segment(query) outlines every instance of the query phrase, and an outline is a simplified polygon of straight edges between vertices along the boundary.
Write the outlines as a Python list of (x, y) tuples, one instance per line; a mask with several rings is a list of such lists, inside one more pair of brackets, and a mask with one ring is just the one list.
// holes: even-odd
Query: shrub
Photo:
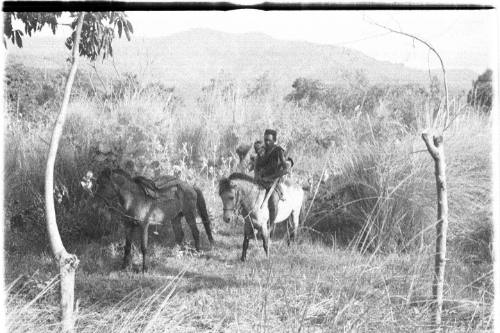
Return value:
[(492, 69), (487, 69), (483, 74), (479, 75), (477, 79), (473, 81), (473, 88), (468, 92), (467, 97), (467, 102), (473, 107), (481, 110), (485, 113), (490, 113), (492, 105), (492, 99), (493, 95), (492, 86)]
[(21, 64), (13, 63), (6, 66), (6, 74), (4, 95), (6, 99), (8, 112), (25, 119), (31, 122), (46, 121), (46, 113), (53, 110), (56, 104), (61, 98), (61, 94), (63, 86), (59, 78), (59, 72), (53, 71), (44, 73), (40, 70), (27, 67)]
[[(411, 154), (412, 141), (399, 142), (380, 140), (380, 138), (373, 137), (367, 141), (360, 143), (353, 141), (333, 151), (331, 156), (335, 156), (334, 168), (330, 172), (333, 176), (328, 178), (318, 195), (309, 219), (311, 227), (323, 233), (330, 234), (336, 239), (337, 244), (354, 245), (362, 250), (399, 251), (406, 251), (422, 245), (423, 237), (414, 237), (424, 230), (430, 218), (428, 207), (429, 202), (424, 196), (428, 169), (424, 168), (420, 160)], [(350, 126), (361, 127), (358, 123), (351, 122)], [(390, 125), (385, 125), (387, 132)]]
[(316, 80), (301, 78), (296, 79), (292, 86), (294, 90), (285, 97), (285, 101), (292, 102), (302, 108), (322, 108), (327, 109), (334, 114), (342, 114), (347, 117), (352, 117), (361, 114), (373, 115), (401, 123), (409, 129), (418, 129), (421, 122), (420, 115), (424, 114), (426, 109), (432, 109), (440, 106), (440, 100), (435, 98), (439, 93), (439, 88), (433, 80), (429, 90), (415, 84), (397, 85), (369, 85), (362, 73), (357, 72), (353, 75), (345, 74), (344, 84), (326, 84)]
[(262, 75), (255, 79), (255, 81), (247, 87), (247, 91), (245, 97), (248, 98), (263, 98), (269, 94), (273, 86), (270, 76), (268, 71), (262, 74)]

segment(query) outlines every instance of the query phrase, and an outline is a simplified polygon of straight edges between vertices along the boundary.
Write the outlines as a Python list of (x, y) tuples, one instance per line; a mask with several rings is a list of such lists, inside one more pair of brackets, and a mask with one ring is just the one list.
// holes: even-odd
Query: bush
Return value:
[(292, 102), (302, 108), (322, 108), (327, 109), (334, 114), (342, 114), (347, 117), (352, 117), (361, 114), (367, 114), (373, 116), (383, 117), (387, 120), (399, 122), (409, 129), (418, 129), (421, 121), (420, 116), (424, 114), (426, 109), (432, 109), (439, 106), (440, 100), (435, 97), (440, 94), (434, 78), (429, 90), (414, 84), (400, 85), (369, 85), (362, 73), (356, 72), (353, 76), (346, 74), (346, 83), (342, 84), (328, 85), (317, 80), (302, 78), (296, 79), (293, 84), (294, 91), (288, 94), (284, 99), (288, 102)]
[(132, 96), (140, 92), (140, 83), (138, 79), (137, 74), (131, 73), (126, 73), (120, 78), (113, 81), (111, 93), (104, 95), (105, 99), (109, 99), (115, 102), (123, 100), (125, 96)]
[[(347, 144), (332, 151), (332, 156), (335, 156), (333, 169), (328, 173), (333, 175), (324, 184), (312, 209), (309, 226), (316, 230), (333, 236), (338, 244), (346, 245), (350, 244), (363, 250), (391, 252), (396, 251), (406, 251), (423, 245), (423, 236), (415, 238), (425, 227), (430, 219), (430, 211), (426, 208), (430, 202), (424, 198), (426, 180), (432, 177), (432, 172), (428, 175), (419, 158), (410, 154), (412, 145), (411, 137), (402, 142), (389, 141), (374, 136), (360, 143), (354, 135)], [(368, 127), (352, 121), (347, 125), (357, 128)], [(390, 133), (390, 124), (375, 124)]]
[(268, 95), (271, 91), (273, 84), (270, 77), (269, 72), (265, 72), (255, 80), (252, 84), (247, 87), (246, 98), (262, 98)]
[[(331, 175), (320, 188), (313, 204), (307, 224), (328, 239), (334, 238), (338, 244), (355, 245), (364, 250), (405, 251), (430, 245), (434, 237), (434, 225), (436, 213), (436, 194), (433, 162), (420, 138), (410, 132), (390, 128), (390, 123), (372, 120), (371, 128), (379, 128), (380, 134), (397, 130), (400, 135), (376, 136), (377, 130), (369, 128), (368, 122), (362, 123), (350, 118), (340, 124), (344, 131), (342, 144), (330, 150), (330, 165), (326, 172)], [(449, 209), (449, 226), (448, 241), (451, 255), (466, 262), (481, 263), (491, 263), (492, 240), (491, 235), (492, 225), (490, 189), (491, 178), (490, 139), (489, 126), (489, 118), (466, 112), (456, 118), (446, 133), (445, 140)], [(373, 133), (368, 135), (360, 141), (362, 132)]]
[(479, 75), (477, 79), (473, 81), (473, 87), (468, 93), (467, 98), (467, 102), (473, 107), (481, 110), (485, 113), (489, 114), (491, 112), (493, 92), (492, 89), (492, 69), (487, 69), (483, 74)]
[(60, 79), (59, 72), (54, 71), (43, 73), (41, 70), (30, 68), (18, 63), (15, 63), (6, 65), (6, 73), (4, 94), (7, 104), (7, 111), (17, 117), (21, 117), (31, 122), (46, 121), (46, 117), (47, 111), (51, 111), (55, 109), (62, 96), (63, 84)]

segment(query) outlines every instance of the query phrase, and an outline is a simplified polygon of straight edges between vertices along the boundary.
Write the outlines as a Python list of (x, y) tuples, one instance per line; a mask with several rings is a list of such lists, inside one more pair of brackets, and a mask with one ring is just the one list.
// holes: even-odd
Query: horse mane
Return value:
[(113, 173), (115, 173), (120, 175), (128, 179), (129, 180), (133, 181), (133, 180), (129, 173), (128, 173), (124, 170), (119, 168), (115, 169), (111, 169), (107, 167), (101, 171), (100, 175), (107, 178), (110, 178)]
[(228, 180), (241, 180), (253, 183), (254, 184), (259, 185), (259, 183), (251, 176), (243, 173), (235, 172), (236, 173), (232, 173), (228, 178)]
[(234, 180), (242, 180), (256, 185), (261, 186), (253, 177), (243, 173), (235, 172), (230, 175), (230, 176), (226, 178), (222, 178), (219, 182), (219, 195), (223, 192), (230, 188), (231, 188), (231, 181)]
[(119, 175), (123, 176), (129, 180), (134, 181), (136, 180), (126, 171), (122, 169), (118, 168), (111, 170), (112, 173), (120, 174)]

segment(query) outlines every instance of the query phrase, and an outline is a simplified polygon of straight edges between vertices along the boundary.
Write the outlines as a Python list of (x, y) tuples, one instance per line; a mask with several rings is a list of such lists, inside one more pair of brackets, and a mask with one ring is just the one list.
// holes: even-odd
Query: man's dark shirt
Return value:
[(285, 153), (283, 149), (279, 146), (274, 146), (271, 151), (267, 152), (263, 157), (257, 158), (256, 163), (256, 171), (258, 171), (259, 176), (265, 179), (260, 179), (265, 187), (269, 186), (273, 183), (274, 179), (278, 178), (284, 175), (287, 171), (287, 166), (285, 160)]

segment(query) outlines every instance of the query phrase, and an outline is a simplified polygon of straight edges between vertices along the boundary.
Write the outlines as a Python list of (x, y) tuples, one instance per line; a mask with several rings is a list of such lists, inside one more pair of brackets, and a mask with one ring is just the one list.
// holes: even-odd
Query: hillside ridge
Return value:
[[(134, 36), (131, 42), (121, 39), (114, 42), (114, 63), (119, 72), (134, 72), (147, 80), (158, 80), (174, 86), (203, 86), (222, 71), (234, 79), (244, 81), (253, 80), (267, 71), (277, 86), (289, 87), (297, 77), (305, 77), (335, 84), (348, 72), (362, 71), (370, 83), (389, 83), (396, 84), (415, 83), (429, 85), (429, 71), (410, 68), (402, 65), (374, 59), (357, 50), (326, 44), (313, 43), (308, 41), (276, 39), (261, 32), (231, 33), (207, 29), (196, 28), (159, 37), (150, 37)], [(24, 48), (18, 49), (12, 45), (8, 45), (7, 58), (8, 62), (19, 61), (30, 66), (42, 68), (61, 68), (65, 65), (69, 52), (64, 45), (64, 39), (53, 37), (34, 37), (25, 39)], [(477, 77), (477, 73), (466, 69), (447, 69), (449, 85), (453, 88), (464, 90), (469, 88), (472, 80)], [(112, 61), (97, 62), (97, 67), (104, 72), (114, 72)], [(432, 69), (432, 75), (440, 75), (440, 71)]]

